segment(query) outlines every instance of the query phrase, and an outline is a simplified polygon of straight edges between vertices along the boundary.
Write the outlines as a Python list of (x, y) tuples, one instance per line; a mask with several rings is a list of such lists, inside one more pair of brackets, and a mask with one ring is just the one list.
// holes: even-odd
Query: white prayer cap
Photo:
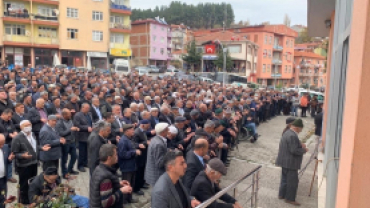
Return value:
[(169, 125), (169, 132), (172, 134), (177, 135), (178, 133), (177, 127), (176, 129), (172, 124), (170, 127)]
[(20, 122), (20, 126), (21, 126), (26, 123), (28, 122), (31, 123), (29, 120), (23, 120)]
[(162, 132), (167, 128), (168, 128), (169, 124), (165, 123), (160, 123), (156, 124), (155, 128), (155, 132), (158, 134)]

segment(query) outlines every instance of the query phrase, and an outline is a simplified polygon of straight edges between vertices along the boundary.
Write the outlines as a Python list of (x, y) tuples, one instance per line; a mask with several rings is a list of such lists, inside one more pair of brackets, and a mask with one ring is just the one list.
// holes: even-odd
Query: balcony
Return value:
[(168, 32), (167, 35), (168, 38), (172, 38), (172, 33), (170, 32)]
[(131, 13), (131, 8), (128, 6), (124, 5), (120, 5), (113, 3), (111, 3), (110, 10), (111, 12), (116, 13), (131, 15), (132, 11)]
[(271, 62), (275, 65), (281, 65), (282, 64), (282, 60), (278, 59), (275, 59)]
[(283, 49), (283, 47), (279, 45), (274, 45), (273, 50), (276, 51), (282, 51)]
[[(47, 4), (52, 5), (59, 5), (59, 0), (32, 0), (32, 2), (35, 3)], [(30, 2), (31, 0), (22, 0), (20, 1), (25, 1)]]
[(31, 38), (30, 36), (12, 35), (4, 35), (3, 44), (5, 45), (22, 46), (31, 46)]
[(54, 37), (55, 38), (40, 37), (36, 37), (34, 40), (34, 45), (59, 45), (59, 41), (58, 38)]
[(10, 22), (26, 23), (30, 23), (31, 21), (30, 16), (28, 12), (24, 12), (19, 10), (20, 11), (11, 11), (13, 12), (6, 11), (4, 12), (3, 21)]
[(124, 33), (131, 33), (131, 26), (129, 25), (127, 25), (119, 23), (110, 23), (110, 30), (111, 32)]
[(60, 25), (59, 24), (58, 19), (58, 17), (54, 16), (44, 16), (39, 14), (35, 14), (32, 19), (33, 23), (39, 25), (56, 26)]
[(271, 77), (274, 78), (281, 78), (282, 76), (282, 74), (280, 73), (271, 73)]

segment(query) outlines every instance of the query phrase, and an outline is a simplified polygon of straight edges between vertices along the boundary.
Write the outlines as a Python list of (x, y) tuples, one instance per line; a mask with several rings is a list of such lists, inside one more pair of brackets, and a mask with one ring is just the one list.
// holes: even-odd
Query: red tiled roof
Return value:
[(177, 51), (174, 51), (171, 53), (176, 55), (179, 54), (186, 54), (187, 52), (187, 50), (181, 51), (183, 50), (175, 50)]
[(238, 41), (239, 38), (239, 41), (247, 41), (247, 39), (243, 36), (239, 34), (234, 33), (229, 31), (221, 31), (219, 32), (214, 32), (202, 35), (203, 36), (195, 36), (195, 40), (198, 42), (215, 41), (213, 40), (226, 41), (232, 41), (234, 38), (234, 41)]
[(304, 57), (315, 58), (319, 59), (326, 60), (326, 57), (322, 56), (312, 52), (299, 51), (295, 51), (294, 54), (295, 57)]

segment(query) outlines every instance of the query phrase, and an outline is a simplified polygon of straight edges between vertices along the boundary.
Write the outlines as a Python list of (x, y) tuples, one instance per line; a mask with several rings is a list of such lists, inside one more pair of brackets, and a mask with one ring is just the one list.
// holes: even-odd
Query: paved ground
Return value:
[[(243, 142), (239, 144), (239, 150), (232, 151), (233, 158), (227, 174), (222, 180), (222, 187), (229, 185), (239, 177), (261, 164), (263, 165), (260, 176), (260, 183), (258, 208), (288, 208), (293, 206), (287, 204), (282, 201), (277, 199), (281, 169), (273, 165), (276, 158), (282, 131), (285, 126), (285, 116), (279, 116), (266, 123), (261, 124), (258, 128), (259, 134), (262, 135), (256, 143), (252, 144), (248, 142)], [(312, 196), (308, 198), (308, 194), (313, 173), (314, 165), (314, 161), (307, 169), (300, 181), (298, 192), (297, 201), (301, 203), (303, 208), (317, 208), (317, 181), (312, 192)], [(69, 183), (76, 188), (78, 194), (88, 197), (89, 177), (88, 172), (81, 173), (76, 179)], [(250, 197), (250, 192), (247, 194), (243, 192), (250, 184), (250, 180), (246, 180), (239, 185), (236, 190), (237, 198), (244, 207), (249, 207), (250, 203), (246, 203), (246, 199)], [(140, 203), (124, 207), (133, 208), (150, 207), (150, 190), (145, 190), (145, 196), (138, 197), (134, 195), (134, 198), (138, 198)], [(303, 120), (305, 125), (304, 131), (300, 135), (302, 139), (313, 126), (313, 121), (310, 117)], [(8, 195), (16, 195), (17, 191), (16, 184), (9, 183), (9, 191)], [(311, 154), (306, 154), (303, 164), (306, 164)], [(309, 146), (311, 153), (314, 149), (314, 145), (312, 142)], [(308, 142), (309, 144), (312, 140), (312, 138)], [(14, 177), (18, 179), (17, 175)]]

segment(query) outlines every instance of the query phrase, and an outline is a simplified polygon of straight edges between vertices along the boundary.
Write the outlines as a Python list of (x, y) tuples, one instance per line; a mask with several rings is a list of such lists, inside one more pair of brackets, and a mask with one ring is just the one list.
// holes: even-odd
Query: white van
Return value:
[(130, 73), (131, 71), (130, 64), (129, 60), (121, 59), (115, 59), (113, 62), (114, 68), (117, 73), (126, 75)]

